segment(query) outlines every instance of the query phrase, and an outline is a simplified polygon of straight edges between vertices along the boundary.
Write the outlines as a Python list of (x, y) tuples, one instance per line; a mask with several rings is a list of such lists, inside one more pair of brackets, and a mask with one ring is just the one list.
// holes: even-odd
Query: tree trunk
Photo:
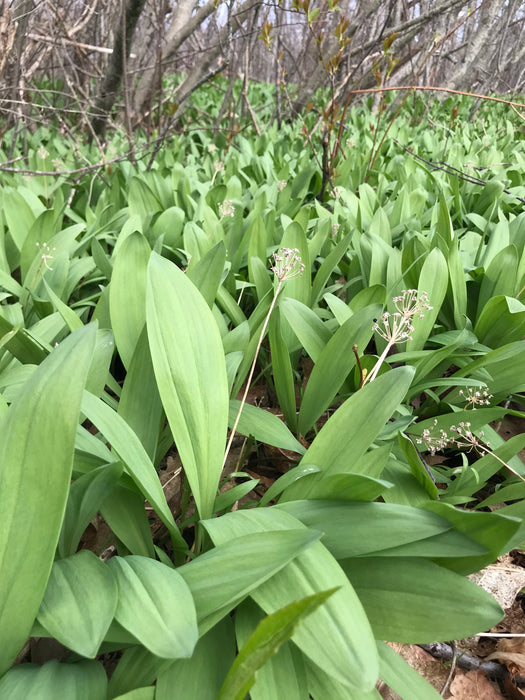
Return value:
[(119, 21), (115, 34), (113, 50), (103, 84), (95, 105), (95, 113), (92, 120), (93, 131), (97, 136), (104, 137), (109, 113), (115, 101), (119, 89), (122, 82), (124, 61), (128, 58), (136, 26), (147, 0), (128, 0), (126, 7), (121, 9), (125, 14), (125, 22)]
[(171, 25), (166, 34), (165, 47), (161, 55), (160, 66), (147, 67), (139, 82), (134, 95), (133, 108), (135, 122), (139, 121), (145, 110), (145, 106), (151, 101), (152, 94), (158, 86), (158, 70), (162, 76), (166, 65), (173, 57), (182, 44), (202, 23), (216, 8), (215, 0), (210, 0), (199, 9), (197, 0), (181, 0), (177, 5), (175, 16)]

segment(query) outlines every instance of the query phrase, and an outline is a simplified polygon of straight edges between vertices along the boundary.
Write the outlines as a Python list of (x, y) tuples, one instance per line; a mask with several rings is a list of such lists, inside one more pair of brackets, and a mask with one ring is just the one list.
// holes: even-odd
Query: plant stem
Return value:
[(262, 327), (258, 343), (256, 347), (255, 354), (246, 383), (240, 406), (233, 426), (232, 427), (226, 448), (224, 456), (222, 468), (224, 469), (231, 447), (234, 437), (247, 396), (255, 369), (259, 353), (268, 325), (269, 321), (277, 300), (281, 288), (284, 280), (283, 279), (279, 279), (271, 304)]

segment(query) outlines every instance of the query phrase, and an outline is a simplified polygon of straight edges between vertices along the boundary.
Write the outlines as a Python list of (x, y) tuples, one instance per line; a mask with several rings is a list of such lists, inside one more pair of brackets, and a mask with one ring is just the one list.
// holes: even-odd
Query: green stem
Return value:
[(274, 296), (264, 322), (260, 335), (258, 343), (256, 347), (255, 354), (246, 383), (245, 389), (242, 397), (241, 402), (236, 418), (229, 437), (224, 456), (222, 468), (224, 469), (231, 447), (234, 437), (247, 396), (251, 383), (255, 369), (259, 353), (268, 325), (272, 313), (278, 296), (284, 280), (279, 279)]

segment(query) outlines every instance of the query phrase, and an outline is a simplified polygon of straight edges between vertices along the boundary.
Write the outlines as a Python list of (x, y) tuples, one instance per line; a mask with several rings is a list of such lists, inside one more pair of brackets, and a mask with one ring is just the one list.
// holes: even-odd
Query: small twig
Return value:
[(440, 694), (443, 698), (446, 695), (454, 678), (457, 667), (458, 657), (457, 649), (455, 644), (456, 643), (452, 641), (450, 645), (452, 649), (453, 654), (452, 661), (447, 678), (441, 689)]
[[(407, 147), (399, 142), (396, 138), (391, 139), (412, 156), (418, 160), (433, 168), (444, 172), (450, 175), (455, 175), (461, 179), (472, 184), (483, 186), (487, 185), (487, 181), (466, 174), (455, 167), (444, 162), (440, 163), (435, 163), (426, 159), (415, 153)], [(513, 196), (520, 202), (525, 203), (525, 198), (518, 196), (508, 189), (504, 187), (503, 192)]]

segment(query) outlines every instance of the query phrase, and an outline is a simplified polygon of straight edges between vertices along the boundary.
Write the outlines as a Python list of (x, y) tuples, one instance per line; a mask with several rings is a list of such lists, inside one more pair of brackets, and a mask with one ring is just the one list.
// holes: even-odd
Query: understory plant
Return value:
[[(465, 637), (492, 628), (504, 614), (493, 598), (466, 578), (525, 540), (523, 433), (504, 442), (495, 428), (508, 415), (523, 419), (525, 308), (520, 300), (525, 282), (525, 219), (516, 202), (524, 194), (519, 169), (500, 170), (508, 155), (497, 125), (488, 119), (485, 128), (458, 122), (457, 144), (448, 157), (458, 169), (465, 154), (482, 167), (493, 161), (494, 177), (484, 187), (428, 169), (387, 140), (365, 185), (366, 162), (340, 163), (331, 200), (319, 202), (320, 175), (293, 126), (251, 141), (239, 135), (239, 150), (197, 132), (159, 152), (154, 170), (121, 162), (103, 177), (74, 186), (59, 176), (51, 183), (10, 174), (3, 183), (0, 249), (0, 510), (5, 520), (0, 532), (0, 698), (80, 698), (170, 699), (175, 698), (380, 698), (375, 686), (379, 678), (406, 700), (440, 697), (386, 642), (428, 643)], [(397, 119), (391, 137), (411, 139), (428, 160), (438, 158), (440, 139), (423, 128), (412, 132)], [(365, 111), (348, 113), (350, 127), (369, 140)], [(103, 534), (92, 547), (88, 535), (96, 529)], [(430, 459), (437, 449), (445, 451), (442, 464)]]

